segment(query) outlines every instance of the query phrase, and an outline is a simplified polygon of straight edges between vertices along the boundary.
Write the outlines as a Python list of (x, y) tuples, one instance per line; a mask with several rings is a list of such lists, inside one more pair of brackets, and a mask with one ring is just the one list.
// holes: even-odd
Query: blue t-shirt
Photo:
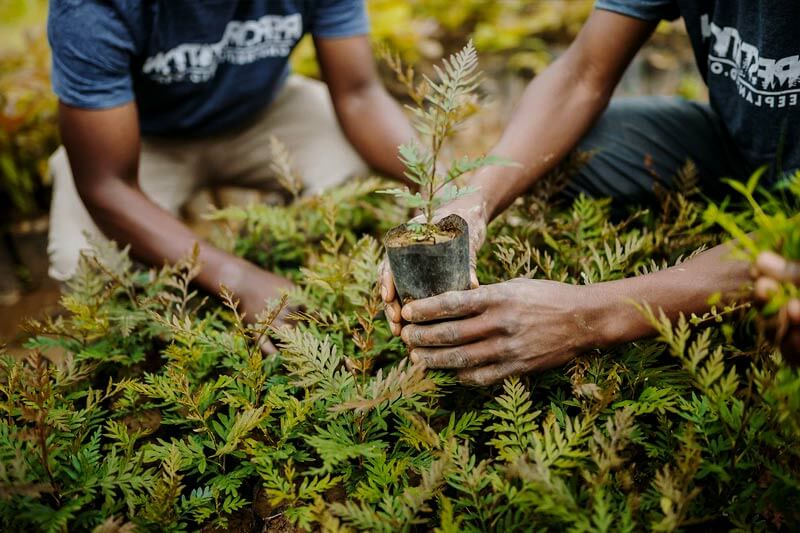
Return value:
[(142, 134), (165, 136), (203, 136), (227, 130), (242, 124), (269, 104), (288, 76), (288, 55), (306, 32), (322, 38), (335, 38), (367, 34), (368, 26), (363, 0), (50, 0), (48, 34), (53, 53), (52, 83), (56, 95), (67, 105), (89, 109), (111, 108), (136, 100)]
[(800, 41), (795, 34), (797, 22), (800, 18), (800, 1), (750, 0), (597, 0), (596, 7), (648, 21), (683, 17), (700, 71), (709, 88), (710, 103), (721, 119), (745, 157), (754, 165), (775, 163), (784, 171), (800, 167)]

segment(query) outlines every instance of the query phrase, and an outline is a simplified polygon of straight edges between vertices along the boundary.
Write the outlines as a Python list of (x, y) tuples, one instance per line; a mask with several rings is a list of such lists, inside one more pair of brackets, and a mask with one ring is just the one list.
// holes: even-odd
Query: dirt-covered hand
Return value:
[[(488, 220), (485, 201), (481, 194), (477, 193), (459, 199), (439, 209), (434, 216), (434, 222), (453, 214), (459, 215), (467, 222), (469, 236), (470, 284), (472, 288), (477, 288), (479, 284), (476, 273), (476, 257), (485, 239)], [(401, 314), (401, 305), (398, 299), (388, 258), (384, 258), (379, 268), (379, 279), (381, 286), (381, 294), (385, 307), (386, 316), (393, 334), (399, 337), (402, 325)], [(414, 218), (409, 222), (424, 222), (422, 215)]]
[(597, 343), (591, 323), (593, 314), (586, 306), (585, 287), (543, 280), (516, 279), (467, 291), (450, 292), (430, 298), (411, 302), (402, 308), (402, 318), (409, 323), (402, 328), (402, 338), (410, 348), (412, 361), (421, 362), (430, 368), (458, 369), (459, 378), (465, 382), (480, 385), (495, 383), (509, 376), (560, 366)]
[[(780, 283), (787, 282), (800, 286), (800, 263), (788, 260), (773, 252), (763, 252), (757, 258), (755, 268), (755, 278), (754, 293), (756, 300), (763, 303), (767, 302), (773, 293), (778, 290)], [(785, 359), (795, 364), (800, 363), (800, 300), (793, 298), (778, 313), (776, 324), (776, 335), (781, 347), (781, 351)]]

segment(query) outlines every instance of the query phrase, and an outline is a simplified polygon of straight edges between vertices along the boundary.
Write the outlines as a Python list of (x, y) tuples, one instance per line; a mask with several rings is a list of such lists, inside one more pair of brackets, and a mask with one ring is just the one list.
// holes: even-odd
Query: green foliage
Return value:
[[(732, 257), (754, 262), (761, 251), (773, 251), (790, 260), (800, 260), (800, 215), (797, 210), (800, 205), (800, 171), (785, 177), (772, 189), (758, 186), (768, 167), (763, 167), (752, 175), (746, 183), (730, 180), (724, 180), (737, 194), (736, 200), (731, 204), (728, 200), (720, 205), (712, 204), (705, 210), (704, 219), (708, 225), (718, 225), (734, 239), (734, 245), (731, 252)], [(798, 288), (792, 282), (783, 282), (761, 311), (767, 316), (772, 315), (798, 295)]]
[(441, 206), (475, 191), (472, 187), (459, 187), (453, 182), (463, 175), (488, 165), (511, 165), (505, 159), (492, 155), (475, 158), (463, 157), (452, 162), (446, 171), (440, 170), (442, 163), (440, 159), (445, 143), (453, 134), (459, 125), (475, 106), (474, 95), (480, 80), (477, 53), (471, 41), (461, 51), (444, 60), (442, 68), (434, 66), (439, 81), (434, 81), (425, 75), (423, 84), (415, 85), (413, 69), (404, 69), (398, 57), (387, 56), (399, 79), (406, 84), (409, 95), (415, 102), (416, 106), (410, 108), (414, 116), (414, 126), (425, 147), (413, 140), (399, 147), (399, 156), (406, 168), (405, 175), (419, 190), (415, 192), (407, 189), (388, 189), (377, 192), (392, 195), (400, 199), (410, 210), (421, 209), (425, 217), (425, 224), (408, 225), (412, 228), (417, 228), (420, 240), (429, 239), (435, 230), (433, 223), (434, 213)]
[[(545, 2), (532, 2), (525, 0), (463, 0), (456, 2), (445, 0), (367, 0), (366, 4), (370, 21), (370, 36), (373, 42), (397, 50), (404, 61), (419, 63), (423, 61), (436, 61), (454, 51), (454, 47), (472, 37), (478, 50), (483, 54), (503, 55), (503, 67), (516, 71), (539, 73), (553, 58), (547, 43), (556, 42), (566, 44), (575, 36), (592, 9), (594, 2), (590, 0), (549, 0)], [(319, 75), (319, 68), (315, 61), (313, 44), (310, 38), (305, 38), (292, 56), (293, 70), (308, 75)]]
[[(198, 272), (195, 257), (159, 270), (135, 270), (125, 252), (102, 246), (84, 259), (63, 300), (64, 316), (31, 325), (30, 356), (25, 362), (7, 357), (0, 363), (0, 528), (13, 531), (138, 530), (169, 531), (268, 526), (280, 519), (301, 529), (405, 531), (565, 530), (676, 530), (692, 527), (735, 529), (794, 529), (799, 525), (800, 373), (783, 365), (773, 347), (753, 343), (752, 329), (740, 305), (730, 304), (704, 317), (686, 317), (672, 324), (656, 311), (644, 309), (659, 337), (580, 356), (566, 367), (506, 381), (499, 389), (473, 389), (458, 385), (452, 375), (411, 365), (381, 316), (375, 274), (381, 255), (377, 237), (406, 216), (388, 197), (374, 195), (382, 181), (356, 182), (286, 207), (265, 206), (219, 211), (213, 217), (239, 224), (235, 252), (291, 276), (301, 287), (288, 297), (299, 308), (296, 329), (272, 332), (281, 353), (267, 357), (257, 348), (275, 312), (250, 327), (242, 323), (231, 296), (224, 290), (220, 301), (195, 293), (189, 282)], [(608, 202), (580, 197), (568, 205), (551, 197), (558, 182), (551, 179), (489, 227), (488, 243), (479, 258), (479, 277), (485, 283), (520, 275), (584, 283), (604, 281), (665, 268), (718, 241), (718, 235), (698, 229), (703, 207), (690, 196), (663, 193), (660, 208), (612, 221)]]

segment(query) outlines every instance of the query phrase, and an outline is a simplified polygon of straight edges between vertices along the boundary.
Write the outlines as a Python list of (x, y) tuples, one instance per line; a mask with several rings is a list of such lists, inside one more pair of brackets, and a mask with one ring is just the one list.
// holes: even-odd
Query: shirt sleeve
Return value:
[(364, 0), (317, 0), (311, 28), (311, 32), (314, 36), (326, 38), (348, 37), (369, 34), (369, 24)]
[(647, 21), (674, 20), (680, 16), (679, 8), (675, 0), (597, 0), (595, 4), (595, 8), (613, 12)]
[(48, 37), (52, 52), (52, 83), (54, 92), (63, 103), (80, 108), (93, 109), (111, 108), (134, 100), (131, 63), (134, 47), (129, 30), (109, 2), (95, 1), (51, 0), (49, 4), (48, 26)]

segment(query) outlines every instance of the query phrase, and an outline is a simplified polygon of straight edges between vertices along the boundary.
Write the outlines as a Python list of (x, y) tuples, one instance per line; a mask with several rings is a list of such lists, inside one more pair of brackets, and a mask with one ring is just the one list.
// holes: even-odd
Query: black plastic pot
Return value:
[(446, 292), (457, 290), (465, 290), (470, 287), (469, 264), (469, 243), (468, 226), (465, 220), (457, 215), (449, 215), (436, 224), (439, 229), (456, 233), (455, 237), (445, 242), (436, 243), (422, 242), (399, 246), (388, 245), (392, 240), (407, 230), (406, 224), (391, 229), (383, 239), (394, 278), (395, 285), (401, 302), (422, 299)]

